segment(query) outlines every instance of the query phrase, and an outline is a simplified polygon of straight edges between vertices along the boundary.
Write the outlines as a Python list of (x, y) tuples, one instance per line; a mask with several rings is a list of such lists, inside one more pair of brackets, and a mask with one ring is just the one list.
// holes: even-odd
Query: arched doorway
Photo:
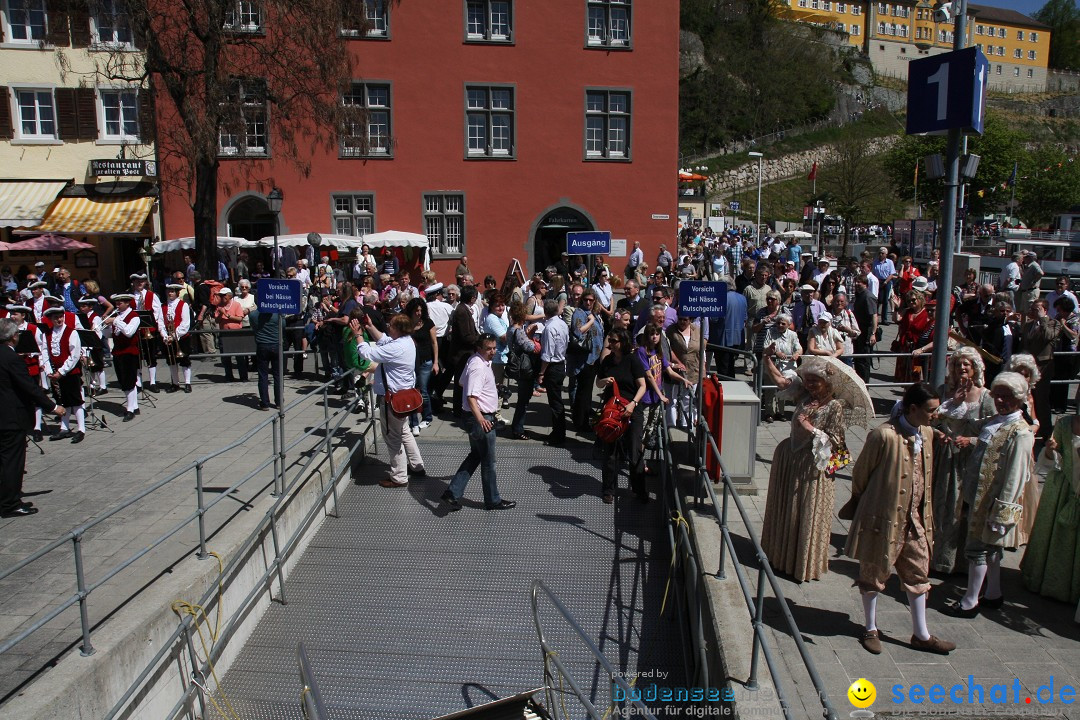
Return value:
[(230, 236), (244, 238), (248, 240), (255, 241), (274, 233), (273, 215), (269, 211), (264, 198), (260, 196), (250, 196), (235, 203), (227, 212), (225, 233)]
[(582, 211), (563, 205), (547, 211), (539, 218), (534, 232), (533, 261), (533, 271), (540, 270), (554, 264), (559, 260), (562, 253), (566, 251), (566, 233), (576, 231), (588, 231), (596, 229), (593, 223)]

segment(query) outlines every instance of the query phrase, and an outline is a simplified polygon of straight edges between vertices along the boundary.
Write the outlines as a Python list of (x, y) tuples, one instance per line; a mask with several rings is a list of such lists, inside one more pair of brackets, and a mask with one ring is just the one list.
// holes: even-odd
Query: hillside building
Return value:
[[(554, 0), (545, 3), (516, 0), (413, 0), (399, 4), (370, 0), (365, 4), (374, 29), (351, 40), (358, 75), (340, 100), (369, 110), (368, 123), (339, 132), (337, 147), (314, 151), (308, 176), (275, 157), (272, 107), (252, 106), (246, 134), (221, 135), (218, 234), (255, 239), (272, 234), (273, 224), (264, 196), (275, 185), (285, 193), (279, 232), (363, 235), (392, 229), (426, 234), (435, 272), (449, 280), (464, 255), (479, 280), (489, 272), (501, 280), (513, 258), (519, 260), (526, 273), (554, 263), (564, 249), (568, 230), (610, 230), (615, 239), (640, 240), (650, 264), (660, 243), (670, 243), (678, 230), (673, 190), (678, 159), (679, 15), (677, 0)], [(189, 199), (164, 190), (165, 226), (170, 238), (194, 234)], [(254, 32), (270, 20), (253, 13)], [(612, 258), (612, 269), (620, 273), (626, 260)], [(252, 176), (268, 179), (259, 186), (246, 180)], [(366, 153), (355, 140), (367, 136)]]
[(136, 71), (142, 59), (124, 15), (116, 12), (113, 2), (94, 3), (94, 12), (64, 12), (48, 0), (1, 0), (0, 7), (0, 241), (17, 242), (49, 231), (91, 244), (89, 249), (58, 251), (8, 251), (0, 254), (0, 262), (16, 271), (23, 265), (31, 269), (37, 260), (69, 268), (76, 278), (99, 277), (105, 290), (115, 289), (117, 279), (142, 266), (137, 252), (143, 241), (152, 237), (157, 221), (157, 174), (149, 110), (137, 85), (105, 80), (104, 64), (121, 62)]
[[(951, 51), (953, 47), (953, 26), (934, 23), (933, 3), (908, 0), (889, 2), (836, 2), (832, 0), (787, 0), (790, 5), (790, 19), (821, 25), (846, 34), (849, 43), (867, 55), (877, 73), (907, 79), (907, 62), (924, 56)], [(1008, 91), (1040, 92), (1046, 90), (1050, 40), (1050, 27), (1016, 11), (981, 5), (968, 4), (967, 46), (980, 46), (990, 63), (990, 89)]]

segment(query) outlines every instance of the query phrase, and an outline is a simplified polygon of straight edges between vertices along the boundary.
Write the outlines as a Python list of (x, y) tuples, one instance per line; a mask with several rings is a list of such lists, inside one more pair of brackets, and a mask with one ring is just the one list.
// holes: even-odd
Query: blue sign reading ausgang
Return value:
[(611, 231), (589, 231), (587, 232), (568, 232), (566, 236), (567, 240), (567, 254), (572, 255), (608, 255), (611, 251)]
[(723, 282), (701, 281), (689, 281), (685, 280), (678, 284), (678, 315), (718, 319), (723, 317), (726, 311), (727, 295), (727, 284)]
[(260, 312), (286, 314), (299, 314), (301, 304), (301, 281), (297, 279), (286, 279), (262, 278), (257, 281), (256, 295), (257, 305)]

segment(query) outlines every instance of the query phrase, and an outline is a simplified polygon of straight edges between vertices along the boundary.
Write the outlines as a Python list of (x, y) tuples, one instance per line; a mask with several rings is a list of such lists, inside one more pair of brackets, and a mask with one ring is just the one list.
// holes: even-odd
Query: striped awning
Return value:
[(36, 230), (76, 235), (81, 234), (135, 234), (141, 231), (154, 202), (152, 197), (94, 199), (85, 197), (62, 197), (55, 204)]
[(69, 181), (60, 180), (20, 181), (0, 181), (0, 227), (32, 227), (42, 222), (50, 205), (67, 185)]

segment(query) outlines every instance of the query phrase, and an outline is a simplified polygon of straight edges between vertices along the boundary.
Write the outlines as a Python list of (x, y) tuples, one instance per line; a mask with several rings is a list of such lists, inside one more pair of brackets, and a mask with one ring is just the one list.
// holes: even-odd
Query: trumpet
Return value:
[(167, 364), (172, 365), (177, 364), (178, 360), (185, 356), (179, 345), (179, 336), (176, 331), (175, 324), (170, 316), (164, 319), (166, 333), (163, 339), (165, 345), (167, 360)]
[(120, 313), (120, 309), (115, 308), (105, 315), (101, 320), (102, 324), (108, 324)]

